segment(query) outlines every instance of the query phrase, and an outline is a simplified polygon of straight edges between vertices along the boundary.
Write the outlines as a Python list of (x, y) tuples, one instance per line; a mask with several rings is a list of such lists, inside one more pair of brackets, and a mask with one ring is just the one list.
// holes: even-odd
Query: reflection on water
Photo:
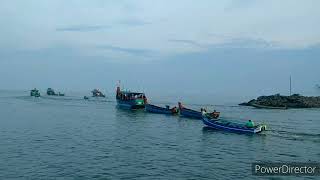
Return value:
[[(209, 106), (220, 111), (222, 116), (245, 121), (249, 118), (257, 122), (265, 122), (268, 126), (269, 130), (261, 134), (256, 135), (238, 134), (205, 128), (201, 121), (174, 116), (147, 113), (142, 110), (133, 111), (116, 108), (116, 102), (111, 99), (85, 101), (81, 96), (49, 97), (36, 98), (24, 96), (25, 92), (16, 92), (12, 94), (8, 92), (0, 92), (0, 179), (17, 178), (38, 178), (42, 179), (53, 178), (87, 179), (92, 178), (110, 178), (117, 179), (121, 178), (152, 179), (197, 179), (238, 178), (251, 177), (251, 163), (256, 161), (289, 162), (320, 161), (319, 131), (320, 125), (318, 118), (320, 113), (319, 109), (282, 111), (276, 110), (261, 110), (248, 107), (228, 106)], [(192, 108), (200, 108), (202, 104), (186, 104)], [(167, 101), (171, 104), (176, 103)]]

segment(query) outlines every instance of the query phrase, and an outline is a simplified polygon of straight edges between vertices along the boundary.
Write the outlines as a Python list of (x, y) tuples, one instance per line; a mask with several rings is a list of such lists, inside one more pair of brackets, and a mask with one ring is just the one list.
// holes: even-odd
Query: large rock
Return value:
[(262, 107), (268, 108), (277, 107), (282, 108), (280, 107), (293, 108), (320, 108), (320, 98), (319, 96), (315, 97), (312, 97), (302, 96), (298, 94), (294, 94), (290, 96), (283, 96), (279, 94), (275, 94), (277, 95), (265, 96), (261, 96), (256, 99), (251, 100), (248, 102), (242, 103), (238, 105), (247, 106)]

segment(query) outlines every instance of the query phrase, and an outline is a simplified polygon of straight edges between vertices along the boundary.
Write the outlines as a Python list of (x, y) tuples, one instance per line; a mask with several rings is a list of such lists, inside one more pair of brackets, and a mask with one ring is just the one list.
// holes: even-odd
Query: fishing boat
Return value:
[[(197, 119), (201, 120), (202, 118), (202, 114), (203, 110), (205, 112), (207, 111), (203, 108), (200, 109), (200, 111), (198, 111), (190, 109), (184, 107), (181, 102), (178, 102), (179, 110), (181, 116)], [(218, 118), (220, 114), (220, 112), (214, 111), (211, 113), (206, 113), (209, 114), (214, 118)]]
[(58, 92), (58, 94), (53, 90), (55, 89), (49, 88), (47, 90), (47, 95), (52, 96), (64, 96), (65, 94)]
[(92, 96), (95, 97), (105, 97), (105, 96), (99, 89), (95, 89), (90, 92), (92, 92)]
[(47, 95), (56, 95), (55, 91), (51, 88), (48, 88), (47, 91)]
[(40, 97), (40, 93), (39, 90), (38, 90), (35, 88), (30, 91), (30, 96), (39, 97)]
[(120, 86), (118, 86), (116, 92), (116, 98), (118, 106), (119, 107), (131, 109), (141, 109), (145, 108), (145, 104), (147, 103), (147, 99), (144, 93), (137, 92), (123, 91), (120, 88)]
[(166, 107), (161, 107), (154, 105), (150, 104), (146, 104), (145, 106), (145, 110), (148, 112), (154, 113), (165, 114), (177, 114), (179, 111), (177, 107), (170, 108), (170, 106), (166, 105)]
[(251, 127), (247, 127), (246, 124), (236, 123), (226, 119), (222, 118), (215, 119), (211, 117), (204, 114), (202, 118), (202, 120), (205, 125), (210, 128), (217, 129), (234, 132), (241, 133), (247, 133), (252, 134), (259, 133), (266, 130), (266, 125), (262, 124)]

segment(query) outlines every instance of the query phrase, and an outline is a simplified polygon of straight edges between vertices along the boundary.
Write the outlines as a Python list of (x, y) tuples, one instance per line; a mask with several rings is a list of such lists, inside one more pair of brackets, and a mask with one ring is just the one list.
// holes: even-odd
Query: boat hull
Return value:
[(231, 123), (230, 124), (232, 125), (228, 125), (228, 123), (222, 123), (218, 120), (212, 120), (204, 116), (202, 119), (203, 123), (208, 127), (210, 128), (222, 130), (226, 131), (239, 133), (254, 134), (259, 133), (266, 129), (265, 125), (259, 125), (254, 128), (247, 128), (243, 126), (237, 126)]
[(145, 106), (145, 110), (148, 112), (152, 113), (165, 114), (174, 114), (177, 112), (172, 111), (172, 109), (165, 108), (157, 106), (150, 104), (146, 104)]
[(140, 102), (142, 101), (132, 100), (121, 100), (117, 99), (117, 103), (118, 107), (128, 109), (141, 109), (145, 108), (145, 104), (143, 103)]
[(185, 117), (201, 120), (202, 118), (202, 113), (197, 111), (185, 108), (180, 108), (180, 115)]

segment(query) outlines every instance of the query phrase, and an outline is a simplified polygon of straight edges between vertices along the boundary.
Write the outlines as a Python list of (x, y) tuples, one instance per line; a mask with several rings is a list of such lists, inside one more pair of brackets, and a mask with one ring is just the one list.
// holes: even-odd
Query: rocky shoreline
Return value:
[(274, 94), (276, 95), (265, 96), (261, 96), (256, 99), (253, 99), (248, 102), (241, 103), (238, 105), (245, 106), (252, 106), (257, 108), (276, 109), (297, 108), (320, 108), (320, 96), (314, 97), (303, 96), (298, 94), (294, 94), (290, 96), (283, 96), (279, 94)]

